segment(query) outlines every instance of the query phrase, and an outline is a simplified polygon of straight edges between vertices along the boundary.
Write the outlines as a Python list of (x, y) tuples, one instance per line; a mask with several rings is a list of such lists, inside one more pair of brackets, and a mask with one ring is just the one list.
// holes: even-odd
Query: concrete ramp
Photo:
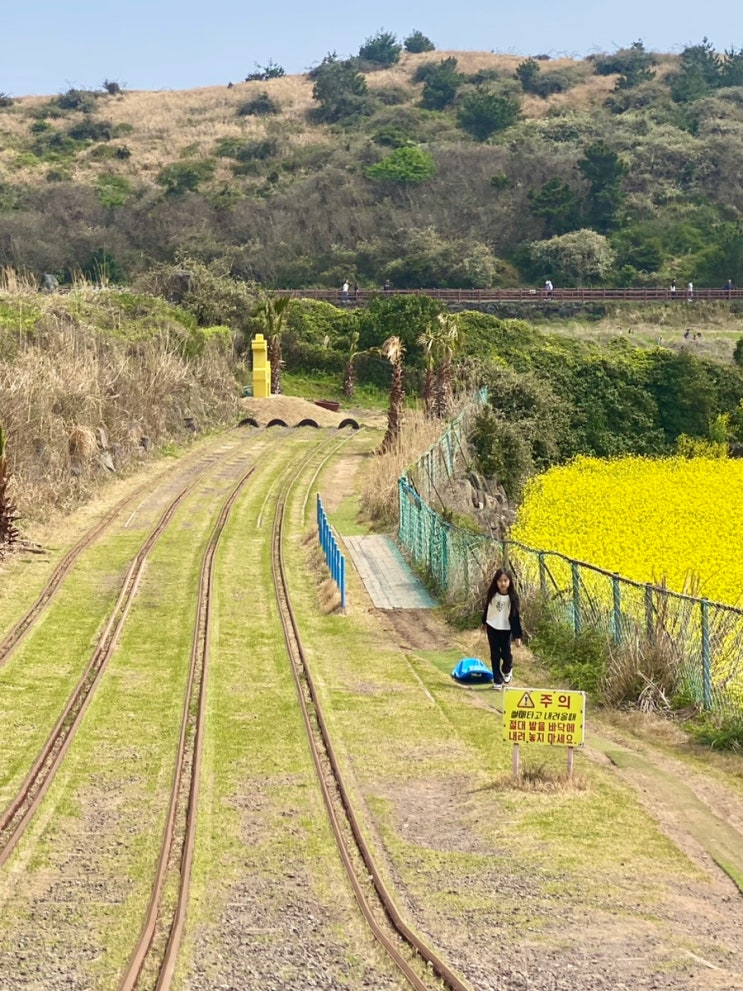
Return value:
[(434, 608), (437, 604), (418, 577), (414, 574), (392, 539), (384, 535), (368, 535), (342, 538), (350, 553), (354, 564), (374, 605), (381, 609), (411, 609)]

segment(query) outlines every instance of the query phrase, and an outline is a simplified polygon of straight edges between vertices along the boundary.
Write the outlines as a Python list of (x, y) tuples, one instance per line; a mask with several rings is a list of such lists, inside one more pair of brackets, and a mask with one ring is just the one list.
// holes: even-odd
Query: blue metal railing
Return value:
[(340, 550), (327, 518), (319, 492), (317, 498), (317, 514), (318, 536), (332, 578), (339, 590), (341, 598), (341, 608), (345, 613), (346, 597), (346, 577), (345, 558)]

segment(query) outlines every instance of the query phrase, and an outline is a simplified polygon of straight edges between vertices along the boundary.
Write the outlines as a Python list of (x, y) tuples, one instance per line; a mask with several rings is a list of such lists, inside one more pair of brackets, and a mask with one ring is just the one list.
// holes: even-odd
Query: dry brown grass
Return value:
[[(290, 146), (333, 142), (328, 128), (308, 121), (308, 112), (316, 105), (312, 97), (313, 83), (305, 73), (266, 81), (240, 82), (190, 90), (128, 91), (116, 96), (101, 95), (95, 115), (116, 125), (131, 124), (133, 132), (112, 142), (113, 146), (126, 145), (131, 151), (130, 159), (98, 159), (94, 148), (66, 166), (74, 180), (88, 181), (103, 171), (151, 182), (164, 165), (180, 159), (212, 157), (217, 143), (224, 138), (257, 139), (279, 127), (283, 142)], [(451, 57), (457, 58), (459, 72), (470, 75), (482, 70), (496, 70), (511, 76), (526, 56), (500, 53), (445, 50), (418, 54), (403, 53), (398, 65), (366, 74), (370, 92), (399, 87), (416, 103), (422, 86), (411, 81), (419, 66)], [(27, 164), (18, 154), (29, 142), (32, 117), (51, 97), (31, 96), (21, 98), (0, 117), (0, 134), (5, 138), (0, 155), (0, 177), (39, 182), (49, 169), (49, 163)], [(585, 78), (566, 93), (555, 94), (546, 99), (525, 95), (522, 108), (527, 118), (541, 118), (554, 108), (590, 109), (602, 103), (615, 85), (615, 77), (594, 76), (591, 62), (561, 58), (542, 63), (542, 72), (573, 68)], [(282, 108), (280, 117), (238, 117), (240, 105), (265, 90)], [(674, 66), (670, 56), (662, 56), (657, 72), (660, 78)], [(215, 179), (226, 180), (231, 174), (228, 161), (219, 165)], [(63, 131), (79, 114), (71, 114), (52, 125)]]
[[(192, 416), (200, 429), (237, 422), (236, 382), (226, 354), (207, 348), (201, 359), (186, 361), (181, 355), (176, 342), (166, 333), (133, 343), (111, 337), (82, 322), (69, 311), (80, 294), (74, 292), (65, 297), (37, 297), (36, 302), (43, 310), (33, 335), (6, 333), (0, 361), (0, 420), (6, 431), (8, 456), (13, 477), (13, 497), (24, 520), (39, 520), (52, 508), (65, 510), (88, 498), (106, 475), (125, 472), (146, 455), (142, 438), (149, 438), (148, 449), (192, 436), (185, 421)], [(91, 298), (100, 297), (105, 307), (105, 293), (91, 294)]]
[(543, 764), (529, 765), (521, 764), (518, 776), (511, 774), (500, 779), (497, 786), (501, 789), (508, 789), (525, 792), (551, 794), (573, 791), (587, 791), (589, 786), (587, 778), (583, 774), (574, 772), (572, 776), (568, 775), (567, 769), (559, 770), (547, 766)]
[[(113, 146), (126, 145), (132, 153), (128, 160), (106, 159), (104, 163), (89, 154), (75, 160), (71, 174), (74, 179), (87, 179), (103, 170), (125, 176), (152, 179), (163, 166), (180, 158), (211, 157), (218, 142), (225, 138), (257, 139), (264, 136), (275, 118), (238, 116), (240, 106), (264, 90), (283, 108), (279, 119), (285, 140), (292, 146), (329, 140), (327, 127), (313, 125), (307, 134), (307, 113), (313, 105), (312, 83), (306, 75), (295, 75), (264, 82), (236, 83), (229, 89), (226, 85), (179, 91), (129, 91), (117, 96), (101, 96), (95, 115), (116, 125), (127, 124), (132, 126), (133, 132), (112, 142)], [(39, 179), (39, 167), (16, 166), (17, 148), (29, 139), (29, 127), (33, 120), (31, 113), (47, 102), (47, 98), (26, 97), (21, 99), (2, 117), (2, 131), (7, 135), (9, 147), (0, 152), (0, 173), (12, 174), (18, 179)], [(71, 115), (53, 126), (63, 130), (78, 115)], [(47, 171), (49, 163), (42, 163), (43, 172)]]
[(398, 507), (397, 484), (399, 478), (407, 468), (439, 438), (445, 426), (442, 421), (426, 419), (422, 411), (405, 411), (400, 442), (396, 449), (383, 454), (376, 453), (370, 456), (361, 496), (361, 508), (367, 516), (386, 525), (396, 524), (398, 519)]

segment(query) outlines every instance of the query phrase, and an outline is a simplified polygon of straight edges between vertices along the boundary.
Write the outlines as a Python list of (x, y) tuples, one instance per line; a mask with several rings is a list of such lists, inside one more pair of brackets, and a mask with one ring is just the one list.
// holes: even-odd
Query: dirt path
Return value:
[(618, 774), (636, 789), (640, 801), (661, 825), (666, 833), (692, 858), (709, 870), (715, 865), (729, 877), (743, 897), (743, 765), (740, 770), (740, 792), (730, 787), (709, 774), (705, 775), (688, 762), (673, 757), (645, 740), (641, 743), (620, 736), (616, 731), (610, 736), (594, 732), (588, 734), (588, 746), (595, 755), (604, 755), (617, 770)]

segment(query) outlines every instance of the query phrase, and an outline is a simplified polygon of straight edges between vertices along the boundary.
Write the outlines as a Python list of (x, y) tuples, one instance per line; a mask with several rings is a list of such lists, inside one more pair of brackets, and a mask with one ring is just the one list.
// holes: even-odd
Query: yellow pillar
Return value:
[(257, 398), (268, 398), (271, 393), (271, 374), (270, 363), (267, 358), (267, 342), (263, 335), (259, 333), (254, 338), (251, 345), (253, 360), (253, 396)]

